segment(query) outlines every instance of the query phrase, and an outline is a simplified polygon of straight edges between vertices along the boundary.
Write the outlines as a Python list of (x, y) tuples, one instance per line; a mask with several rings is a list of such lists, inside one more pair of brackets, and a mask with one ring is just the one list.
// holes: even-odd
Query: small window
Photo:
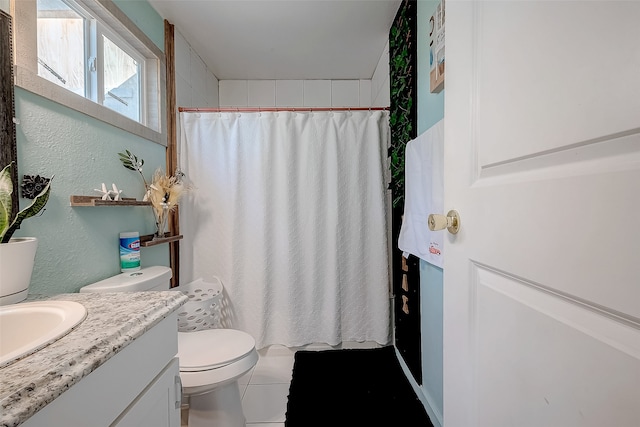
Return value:
[(165, 97), (164, 86), (164, 54), (134, 23), (129, 20), (112, 0), (39, 0), (32, 2), (14, 0), (15, 40), (17, 50), (22, 54), (16, 57), (16, 85), (61, 104), (140, 136), (166, 145), (166, 128), (163, 122)]
[(116, 43), (103, 34), (101, 38), (103, 46), (102, 79), (102, 103), (107, 107), (136, 121), (140, 121), (141, 97), (141, 83), (142, 75), (141, 71), (142, 61), (133, 51), (127, 52)]
[(102, 23), (81, 7), (79, 3), (69, 0), (37, 0), (38, 27), (38, 75), (75, 93), (90, 99), (133, 120), (144, 123), (144, 117), (141, 113), (144, 86), (142, 70), (145, 58)]
[(85, 96), (85, 17), (72, 8), (61, 0), (38, 0), (38, 18), (37, 23), (38, 39), (38, 75), (79, 95)]

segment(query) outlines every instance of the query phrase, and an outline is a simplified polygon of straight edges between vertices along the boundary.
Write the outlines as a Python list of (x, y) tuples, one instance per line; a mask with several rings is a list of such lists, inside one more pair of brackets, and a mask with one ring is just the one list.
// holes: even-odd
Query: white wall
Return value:
[[(218, 80), (214, 74), (209, 70), (200, 57), (191, 47), (184, 37), (180, 34), (177, 28), (175, 28), (174, 35), (175, 63), (176, 80), (175, 84), (176, 96), (176, 137), (179, 142), (181, 132), (178, 107), (208, 107), (210, 108), (219, 106), (218, 93)], [(178, 141), (177, 148), (177, 155), (180, 156), (180, 144)]]
[(386, 107), (390, 106), (390, 79), (389, 56), (389, 43), (387, 42), (378, 63), (371, 80), (371, 92), (372, 106), (377, 106)]
[(381, 55), (379, 62), (372, 79), (348, 80), (219, 80), (219, 107), (386, 107), (390, 106), (389, 85), (388, 43)]
[(219, 80), (219, 95), (220, 107), (368, 107), (372, 106), (371, 95), (371, 80)]
[(214, 74), (208, 69), (198, 54), (191, 47), (181, 34), (176, 30), (174, 35), (175, 49), (176, 93), (177, 106), (182, 107), (216, 107), (219, 105), (218, 100), (218, 80)]
[(372, 79), (348, 80), (219, 80), (206, 66), (198, 54), (176, 28), (175, 38), (176, 99), (178, 107), (386, 107), (390, 106), (389, 85), (389, 77), (388, 42), (382, 53)]

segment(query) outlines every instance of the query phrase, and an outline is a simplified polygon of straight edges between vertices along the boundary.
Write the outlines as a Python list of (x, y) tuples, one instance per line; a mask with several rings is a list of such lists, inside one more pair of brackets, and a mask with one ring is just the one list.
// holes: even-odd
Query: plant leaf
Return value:
[(135, 155), (131, 154), (128, 150), (126, 150), (126, 154), (124, 153), (118, 153), (119, 157), (120, 155), (120, 160), (125, 168), (126, 168), (133, 171), (138, 171), (139, 169), (136, 163), (137, 163), (137, 159)]
[(4, 168), (0, 173), (0, 240), (4, 236), (9, 225), (9, 220), (11, 216), (13, 187), (11, 177), (11, 169), (13, 162)]
[(9, 224), (9, 214), (6, 209), (4, 205), (0, 204), (0, 241), (1, 241), (5, 234)]
[(43, 209), (49, 198), (50, 194), (52, 177), (45, 187), (36, 197), (28, 207), (19, 212), (14, 220), (3, 235), (2, 235), (0, 243), (7, 243), (15, 231), (20, 225), (22, 221), (35, 215)]

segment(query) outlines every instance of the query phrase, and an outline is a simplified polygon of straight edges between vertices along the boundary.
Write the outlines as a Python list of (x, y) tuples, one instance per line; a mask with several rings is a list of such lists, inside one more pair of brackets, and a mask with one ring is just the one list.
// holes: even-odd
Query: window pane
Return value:
[(136, 121), (140, 121), (140, 91), (139, 66), (137, 61), (105, 36), (103, 36), (104, 50), (104, 105), (109, 108), (122, 114)]
[(37, 24), (38, 54), (38, 75), (85, 97), (85, 75), (84, 18), (61, 0), (37, 0), (38, 11)]

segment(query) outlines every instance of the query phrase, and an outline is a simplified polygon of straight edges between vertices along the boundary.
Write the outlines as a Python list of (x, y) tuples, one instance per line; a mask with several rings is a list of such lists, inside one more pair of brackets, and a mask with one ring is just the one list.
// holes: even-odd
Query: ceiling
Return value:
[(219, 80), (236, 79), (371, 79), (388, 39), (388, 32), (402, 0), (148, 0), (152, 7), (182, 35)]

